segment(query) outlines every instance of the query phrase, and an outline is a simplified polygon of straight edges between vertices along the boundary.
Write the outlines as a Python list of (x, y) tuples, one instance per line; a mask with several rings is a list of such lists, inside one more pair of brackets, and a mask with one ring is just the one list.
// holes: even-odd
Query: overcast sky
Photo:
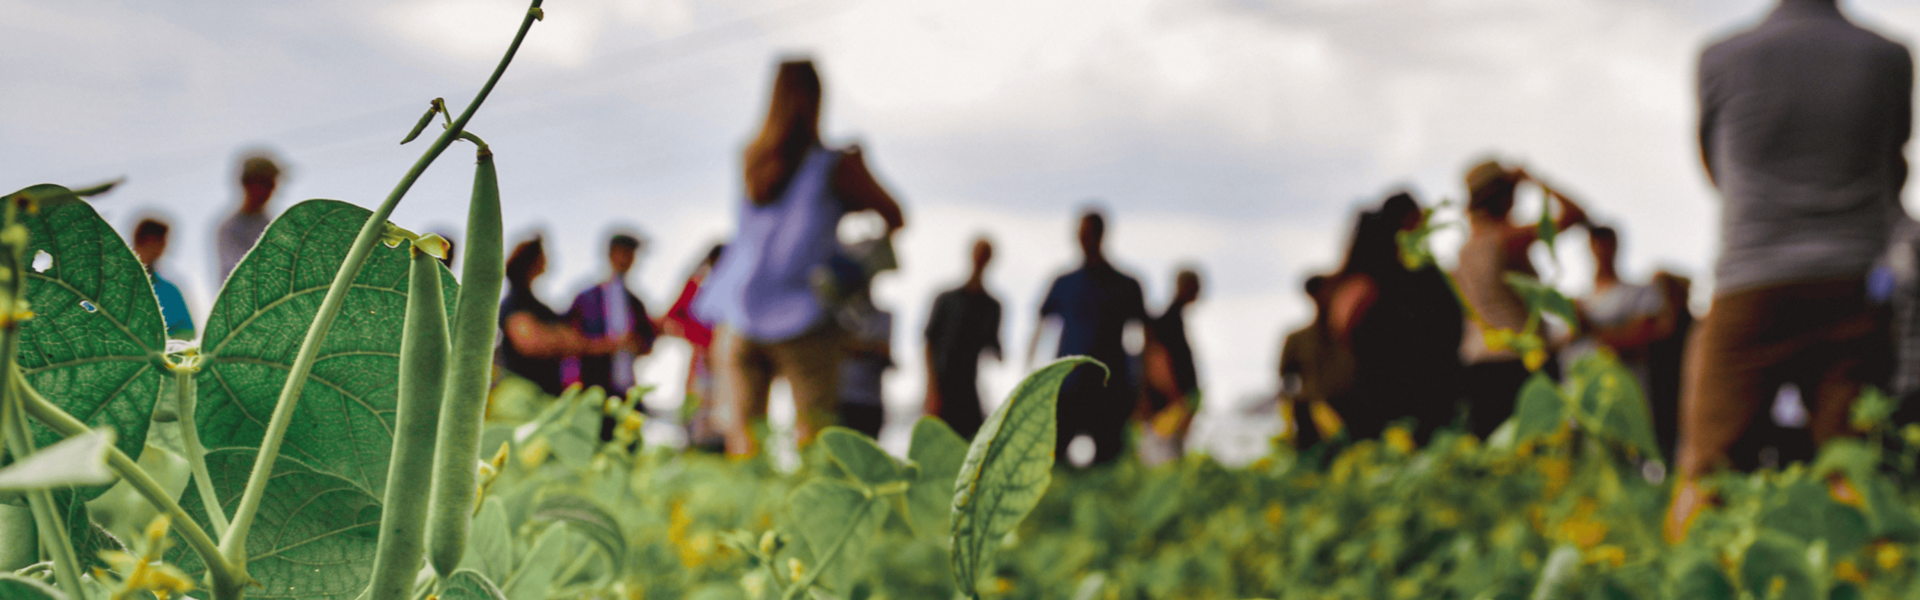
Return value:
[[(1266, 2), (1251, 0), (553, 0), (494, 96), (469, 126), (496, 149), (510, 239), (546, 232), (553, 266), (540, 291), (554, 305), (603, 275), (603, 233), (616, 226), (640, 229), (653, 242), (631, 281), (656, 313), (671, 303), (697, 254), (727, 234), (739, 193), (739, 150), (761, 117), (775, 61), (802, 53), (818, 59), (826, 85), (825, 130), (832, 143), (862, 142), (876, 171), (908, 209), (899, 272), (882, 277), (878, 295), (898, 316), (890, 404), (913, 407), (923, 389), (918, 341), (930, 296), (964, 278), (967, 240), (985, 232), (1000, 246), (988, 285), (1006, 304), (1009, 365), (985, 369), (985, 395), (998, 399), (1022, 374), (1035, 311), (1049, 279), (1073, 266), (1072, 219), (1077, 208), (1095, 199), (1111, 211), (1110, 255), (1145, 283), (1151, 308), (1164, 306), (1177, 265), (1200, 265), (1207, 294), (1188, 317), (1208, 398), (1234, 400), (1271, 393), (1280, 337), (1311, 317), (1298, 283), (1334, 263), (1354, 207), (1405, 187), (1429, 202), (1461, 196), (1461, 171), (1488, 152), (1524, 163), (1622, 230), (1625, 275), (1639, 280), (1659, 266), (1692, 274), (1708, 296), (1718, 205), (1698, 166), (1691, 81), (1696, 52), (1711, 39), (1757, 20), (1772, 3), (1762, 0), (1305, 0)], [(244, 147), (271, 147), (288, 165), (276, 211), (307, 197), (376, 205), (424, 147), (395, 144), (435, 96), (462, 109), (506, 47), (526, 3), (512, 0), (419, 0), (221, 3), (0, 0), (0, 81), (0, 188), (50, 182), (81, 186), (124, 175), (129, 182), (97, 205), (123, 231), (146, 212), (168, 214), (177, 227), (166, 266), (204, 313), (212, 298), (210, 229), (236, 203), (235, 157)], [(456, 146), (414, 189), (393, 220), (415, 230), (459, 231), (472, 173), (467, 151)], [(1862, 0), (1843, 3), (1857, 20), (1901, 41), (1920, 28), (1920, 1)], [(1574, 293), (1588, 286), (1583, 236), (1563, 247), (1557, 281)], [(677, 395), (685, 350), (670, 345), (646, 367), (647, 378)]]

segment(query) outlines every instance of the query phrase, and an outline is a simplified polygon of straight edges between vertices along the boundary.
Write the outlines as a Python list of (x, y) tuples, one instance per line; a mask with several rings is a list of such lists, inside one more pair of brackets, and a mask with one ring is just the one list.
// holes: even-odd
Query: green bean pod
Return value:
[(408, 299), (400, 351), (399, 390), (392, 453), (386, 479), (385, 497), (369, 600), (407, 600), (423, 560), (428, 498), (418, 492), (418, 484), (431, 480), (434, 461), (433, 453), (446, 377), (449, 344), (440, 266), (437, 258), (417, 248), (412, 250)]
[(458, 297), (452, 327), (452, 346), (438, 431), (428, 524), (429, 562), (442, 579), (452, 575), (462, 559), (475, 506), (480, 427), (488, 396), (505, 260), (498, 182), (492, 154), (484, 144), (480, 147), (466, 234), (467, 248), (462, 270), (462, 289)]

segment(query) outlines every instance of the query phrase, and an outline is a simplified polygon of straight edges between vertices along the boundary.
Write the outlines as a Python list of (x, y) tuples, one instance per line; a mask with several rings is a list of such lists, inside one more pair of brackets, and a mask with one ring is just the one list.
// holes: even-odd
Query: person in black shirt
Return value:
[(1088, 355), (1106, 365), (1108, 371), (1089, 365), (1078, 366), (1063, 382), (1058, 398), (1057, 413), (1056, 462), (1069, 465), (1067, 446), (1077, 435), (1086, 434), (1095, 442), (1094, 465), (1106, 464), (1122, 455), (1126, 424), (1136, 405), (1138, 394), (1130, 358), (1122, 340), (1127, 324), (1148, 322), (1141, 286), (1136, 279), (1117, 270), (1105, 257), (1102, 246), (1106, 221), (1099, 211), (1087, 210), (1079, 222), (1078, 237), (1084, 259), (1081, 267), (1054, 280), (1040, 308), (1042, 327), (1036, 327), (1033, 347), (1037, 348), (1039, 335), (1049, 317), (1058, 321), (1061, 330), (1056, 356)]
[(983, 237), (976, 240), (973, 246), (971, 275), (962, 286), (939, 294), (933, 303), (925, 333), (925, 358), (927, 366), (927, 397), (925, 403), (925, 414), (937, 416), (963, 438), (971, 440), (983, 422), (984, 416), (977, 386), (978, 364), (982, 354), (989, 352), (996, 361), (1002, 357), (1000, 333), (1002, 311), (1001, 304), (984, 288), (984, 272), (992, 257), (993, 248), (989, 240)]
[(1179, 270), (1176, 276), (1174, 296), (1163, 313), (1148, 323), (1148, 341), (1142, 359), (1147, 385), (1141, 420), (1147, 429), (1142, 437), (1142, 458), (1151, 464), (1178, 458), (1184, 445), (1185, 434), (1200, 400), (1200, 393), (1194, 355), (1188, 339), (1184, 317), (1186, 308), (1200, 297), (1201, 279), (1193, 268)]

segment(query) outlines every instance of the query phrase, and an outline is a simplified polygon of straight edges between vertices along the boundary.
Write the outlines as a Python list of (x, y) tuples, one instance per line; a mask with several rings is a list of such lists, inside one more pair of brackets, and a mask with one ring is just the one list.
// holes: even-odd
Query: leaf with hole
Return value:
[[(117, 436), (116, 446), (131, 457), (140, 455), (155, 406), (168, 382), (161, 356), (165, 342), (165, 332), (156, 297), (146, 271), (112, 227), (91, 206), (60, 186), (40, 185), (21, 191), (44, 198), (38, 212), (23, 212), (19, 220), (29, 233), (28, 256), (43, 256), (44, 268), (28, 270), (26, 296), (35, 317), (22, 322), (18, 361), (28, 383), (56, 405), (92, 427), (112, 429)], [(64, 437), (35, 422), (35, 446), (47, 447)], [(106, 486), (90, 486), (80, 491), (86, 500), (105, 492)]]

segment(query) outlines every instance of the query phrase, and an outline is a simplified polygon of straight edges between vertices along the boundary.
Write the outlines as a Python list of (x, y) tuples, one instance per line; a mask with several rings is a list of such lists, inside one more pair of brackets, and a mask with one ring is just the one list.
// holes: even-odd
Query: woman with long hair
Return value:
[(499, 349), (499, 362), (508, 371), (532, 381), (548, 394), (558, 395), (562, 390), (560, 360), (568, 356), (596, 356), (609, 355), (623, 349), (633, 349), (634, 341), (630, 338), (589, 339), (571, 326), (566, 319), (537, 298), (533, 290), (534, 281), (546, 272), (547, 263), (543, 240), (536, 237), (519, 244), (512, 250), (505, 266), (508, 291), (502, 303), (499, 318), (504, 340)]
[(712, 358), (716, 372), (717, 395), (726, 412), (726, 444), (730, 454), (751, 454), (757, 449), (748, 427), (749, 419), (763, 412), (773, 378), (784, 377), (789, 383), (796, 407), (796, 434), (803, 445), (832, 417), (840, 359), (844, 356), (843, 335), (811, 281), (838, 249), (837, 228), (842, 215), (871, 209), (885, 220), (889, 234), (905, 224), (898, 203), (872, 176), (857, 145), (836, 149), (825, 146), (820, 136), (822, 84), (811, 60), (782, 61), (775, 78), (767, 118), (743, 156), (744, 197), (739, 205), (736, 233), (695, 300), (695, 315), (717, 326)]

